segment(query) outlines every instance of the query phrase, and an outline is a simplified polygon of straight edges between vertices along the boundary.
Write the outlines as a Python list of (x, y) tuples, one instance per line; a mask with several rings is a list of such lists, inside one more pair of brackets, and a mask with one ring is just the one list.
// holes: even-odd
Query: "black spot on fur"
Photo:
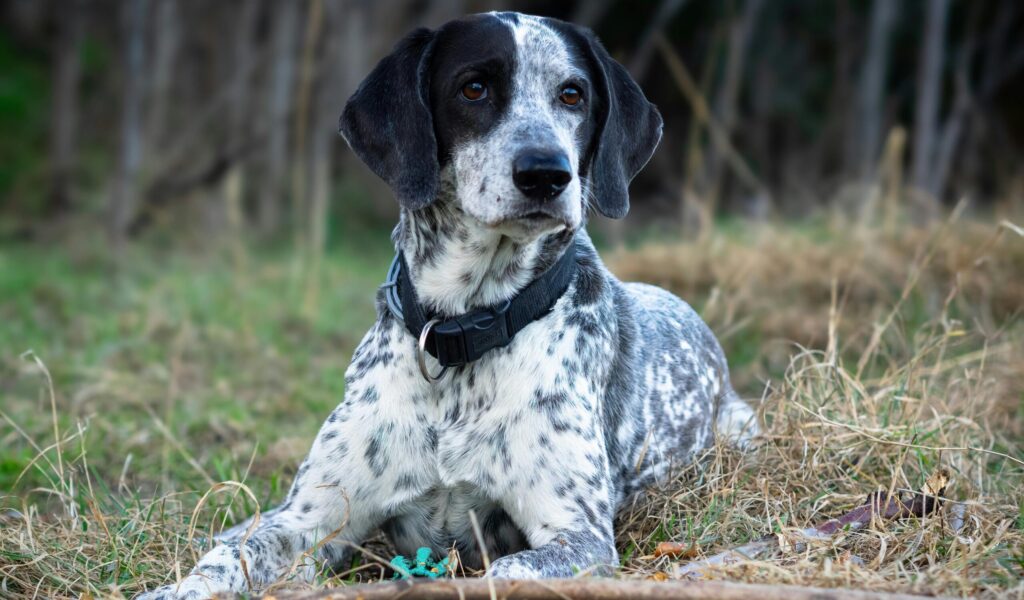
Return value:
[(383, 434), (379, 429), (370, 439), (364, 454), (367, 463), (374, 475), (378, 477), (382, 476), (388, 464), (388, 460), (382, 455), (383, 438)]
[(537, 390), (534, 395), (534, 399), (531, 403), (532, 407), (543, 411), (549, 414), (555, 414), (569, 403), (568, 395), (563, 391), (547, 394)]
[(416, 478), (414, 474), (410, 473), (404, 473), (398, 477), (395, 484), (396, 489), (401, 490), (406, 490), (414, 488), (416, 484)]
[(437, 451), (438, 441), (438, 433), (435, 427), (430, 426), (427, 428), (426, 443), (426, 449), (428, 453), (433, 453)]
[(379, 393), (376, 387), (370, 387), (366, 388), (361, 396), (361, 401), (365, 404), (373, 404), (377, 402), (379, 398)]

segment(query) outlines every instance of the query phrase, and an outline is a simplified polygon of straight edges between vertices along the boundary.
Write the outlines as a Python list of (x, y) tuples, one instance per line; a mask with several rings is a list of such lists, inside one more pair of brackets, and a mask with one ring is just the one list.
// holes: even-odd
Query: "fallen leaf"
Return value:
[(938, 496), (942, 495), (950, 480), (949, 472), (945, 469), (938, 469), (927, 478), (922, 488), (922, 493), (931, 496)]
[(675, 542), (659, 542), (654, 551), (654, 557), (659, 558), (665, 556), (673, 558), (691, 559), (699, 556), (699, 548), (697, 544), (687, 545)]

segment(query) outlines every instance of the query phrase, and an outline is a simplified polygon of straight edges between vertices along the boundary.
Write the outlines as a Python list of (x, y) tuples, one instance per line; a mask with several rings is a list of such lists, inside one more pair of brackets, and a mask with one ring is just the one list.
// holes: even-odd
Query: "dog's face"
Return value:
[(406, 37), (372, 72), (349, 101), (341, 120), (341, 131), (360, 157), (393, 187), (402, 206), (415, 212), (443, 195), (485, 227), (516, 238), (532, 238), (566, 228), (575, 230), (583, 223), (586, 207), (591, 203), (606, 216), (622, 217), (628, 209), (628, 183), (652, 155), (661, 134), (661, 118), (625, 70), (611, 59), (590, 32), (556, 20), (511, 13), (489, 13), (450, 22), (436, 31), (418, 30)]
[(452, 191), (460, 207), (485, 225), (515, 234), (531, 234), (564, 227), (576, 229), (583, 220), (583, 194), (579, 170), (594, 119), (589, 110), (590, 84), (582, 54), (537, 17), (503, 18), (484, 16), (453, 23), (441, 31), (432, 61), (430, 95), (442, 180)]

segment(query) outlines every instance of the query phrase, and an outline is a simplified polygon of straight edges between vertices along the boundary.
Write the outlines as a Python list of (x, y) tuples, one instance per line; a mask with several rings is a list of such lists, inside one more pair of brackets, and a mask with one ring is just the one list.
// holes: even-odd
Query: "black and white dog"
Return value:
[(244, 536), (245, 524), (233, 530), (180, 582), (144, 595), (148, 598), (200, 598), (222, 591), (258, 590), (284, 577), (310, 578), (322, 564), (342, 562), (348, 549), (382, 527), (403, 555), (427, 545), (441, 556), (454, 546), (467, 567), (483, 566), (481, 543), (490, 560), (488, 576), (511, 578), (568, 577), (583, 571), (607, 572), (618, 564), (612, 523), (621, 502), (712, 444), (716, 433), (743, 444), (756, 432), (752, 411), (731, 389), (726, 361), (714, 335), (686, 303), (657, 287), (619, 282), (605, 269), (583, 228), (589, 208), (616, 219), (628, 213), (628, 184), (649, 159), (661, 137), (662, 117), (623, 68), (612, 59), (590, 31), (557, 20), (512, 13), (489, 13), (410, 33), (370, 74), (346, 105), (339, 128), (357, 155), (393, 188), (402, 210), (393, 238), (400, 256), (378, 298), (378, 319), (359, 345), (347, 373), (345, 400), (330, 414), (299, 469), (286, 500)]

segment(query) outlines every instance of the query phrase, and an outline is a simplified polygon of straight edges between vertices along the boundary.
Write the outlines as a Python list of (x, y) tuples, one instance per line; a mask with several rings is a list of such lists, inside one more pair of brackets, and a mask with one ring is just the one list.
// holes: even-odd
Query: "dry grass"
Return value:
[(795, 347), (826, 349), (830, 325), (836, 326), (835, 342), (840, 353), (852, 356), (867, 348), (877, 324), (888, 322), (886, 353), (871, 352), (871, 359), (906, 361), (915, 351), (915, 336), (933, 333), (943, 318), (963, 321), (962, 332), (978, 336), (992, 336), (1009, 325), (1017, 325), (1024, 309), (1024, 243), (1011, 226), (961, 220), (925, 228), (905, 226), (890, 234), (879, 228), (852, 227), (848, 220), (838, 216), (834, 221), (805, 229), (781, 228), (770, 225), (744, 229), (735, 236), (714, 235), (695, 243), (651, 245), (607, 257), (609, 265), (623, 280), (648, 281), (671, 290), (693, 303), (723, 342), (735, 370), (737, 360), (756, 359), (754, 367), (737, 373), (741, 389), (786, 369)]
[[(724, 341), (739, 387), (757, 400), (766, 431), (757, 448), (743, 453), (724, 447), (623, 511), (619, 528), (624, 578), (647, 578), (672, 569), (671, 558), (653, 558), (654, 545), (666, 539), (693, 544), (699, 555), (707, 555), (773, 532), (783, 536), (846, 512), (875, 490), (918, 489), (928, 474), (943, 466), (954, 474), (945, 509), (959, 502), (966, 506), (965, 526), (954, 534), (943, 515), (883, 523), (796, 551), (791, 544), (767, 559), (723, 567), (709, 576), (726, 579), (956, 595), (1024, 596), (1024, 328), (1019, 317), (1024, 301), (1024, 239), (1010, 228), (986, 223), (958, 223), (894, 232), (826, 225), (803, 232), (788, 227), (744, 228), (740, 235), (716, 233), (697, 243), (647, 246), (613, 255), (608, 262), (622, 277), (663, 284), (694, 302)], [(188, 569), (195, 556), (188, 534), (197, 493), (156, 495), (145, 485), (131, 485), (133, 466), (109, 460), (90, 462), (98, 452), (87, 432), (104, 414), (79, 427), (54, 418), (24, 429), (30, 411), (64, 410), (59, 377), (55, 399), (31, 355), (18, 376), (33, 379), (42, 396), (2, 403), (0, 440), (33, 440), (30, 472), (1, 500), (7, 509), (0, 519), (0, 596), (14, 598), (131, 594)], [(280, 449), (290, 438), (267, 431), (262, 441), (276, 450), (239, 454), (235, 471), (263, 496), (271, 464), (303, 452), (303, 447)], [(170, 489), (207, 488), (212, 457), (193, 453), (204, 444), (229, 443), (237, 436), (229, 430), (217, 436), (205, 431), (169, 453), (184, 471), (208, 474), (204, 478), (170, 481)], [(234, 487), (209, 496), (194, 522), (198, 537), (242, 516), (252, 502)], [(166, 395), (166, 390), (129, 375), (144, 365), (108, 367), (101, 379), (127, 403), (142, 394)], [(343, 575), (320, 580), (317, 586), (375, 579), (382, 571), (368, 554)], [(141, 427), (151, 440), (164, 439), (156, 415)], [(182, 373), (192, 368), (187, 351), (177, 354)], [(121, 377), (138, 386), (131, 392), (110, 383)], [(209, 330), (195, 337), (213, 344)], [(99, 385), (100, 377), (71, 385)], [(386, 548), (374, 546), (375, 555), (388, 556)]]
[(786, 550), (772, 558), (719, 568), (712, 576), (745, 581), (850, 587), (931, 594), (1024, 595), (1024, 446), (1024, 342), (1019, 320), (1024, 298), (1024, 241), (1011, 228), (979, 223), (957, 223), (929, 229), (906, 229), (893, 236), (879, 231), (831, 231), (828, 244), (767, 228), (737, 245), (717, 238), (694, 244), (647, 247), (618, 256), (610, 262), (621, 276), (658, 282), (687, 297), (709, 297), (702, 311), (731, 349), (750, 340), (792, 340), (769, 345), (741, 378), (769, 371), (777, 360), (789, 361), (783, 377), (766, 385), (759, 410), (767, 426), (759, 448), (746, 454), (723, 447), (624, 513), (621, 546), (627, 548), (626, 570), (644, 576), (669, 567), (669, 559), (648, 556), (658, 540), (671, 539), (695, 545), (703, 556), (772, 532), (785, 538), (863, 503), (867, 493), (877, 490), (917, 490), (932, 471), (944, 466), (956, 474), (945, 510), (962, 501), (969, 517), (957, 536), (943, 515), (898, 523), (877, 523), (868, 530), (846, 533), (802, 551)]

